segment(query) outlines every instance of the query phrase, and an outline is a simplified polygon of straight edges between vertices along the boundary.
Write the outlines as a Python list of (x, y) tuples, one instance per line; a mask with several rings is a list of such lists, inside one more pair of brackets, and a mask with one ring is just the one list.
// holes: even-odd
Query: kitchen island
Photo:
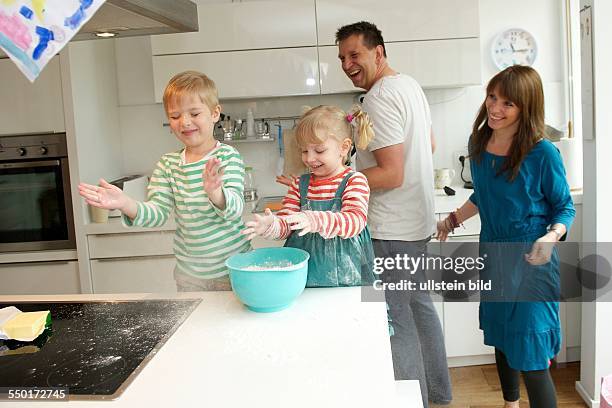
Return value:
[[(91, 407), (106, 406), (134, 407), (145, 406), (187, 407), (192, 406), (243, 407), (422, 407), (418, 381), (394, 382), (385, 304), (361, 302), (360, 288), (326, 288), (322, 289), (307, 289), (290, 308), (277, 313), (259, 314), (247, 310), (231, 292), (182, 293), (169, 295), (144, 294), (106, 295), (0, 296), (0, 302), (47, 301), (68, 301), (198, 298), (203, 300), (132, 381), (116, 401), (87, 401), (49, 402), (49, 406)], [(20, 407), (41, 406), (34, 402), (23, 402)]]

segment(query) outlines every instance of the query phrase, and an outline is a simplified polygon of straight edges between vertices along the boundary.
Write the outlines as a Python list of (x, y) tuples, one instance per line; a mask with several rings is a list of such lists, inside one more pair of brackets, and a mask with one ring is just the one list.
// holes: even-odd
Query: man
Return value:
[[(373, 23), (359, 22), (339, 28), (335, 37), (343, 70), (356, 87), (367, 90), (362, 106), (372, 120), (375, 135), (365, 151), (357, 150), (357, 167), (367, 178), (372, 192), (369, 205), (368, 220), (376, 257), (395, 259), (396, 255), (417, 257), (426, 252), (426, 245), (435, 231), (434, 188), (432, 151), (434, 146), (429, 106), (421, 88), (413, 78), (395, 71), (387, 63), (385, 46), (381, 33)], [(438, 403), (449, 403), (452, 397), (442, 330), (437, 313), (427, 292), (396, 291), (386, 290), (385, 295), (389, 308), (389, 315), (394, 333), (391, 338), (395, 376), (397, 380), (419, 379), (424, 406), (428, 407), (428, 400)], [(382, 273), (383, 282), (397, 282), (411, 278), (410, 272), (399, 267)], [(412, 279), (422, 274), (418, 270)]]

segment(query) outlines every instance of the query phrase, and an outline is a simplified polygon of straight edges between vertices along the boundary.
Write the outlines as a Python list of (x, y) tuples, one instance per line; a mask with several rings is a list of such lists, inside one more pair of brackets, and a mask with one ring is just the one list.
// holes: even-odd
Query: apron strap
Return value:
[(306, 173), (302, 175), (301, 175), (299, 179), (300, 199), (300, 208), (301, 208), (306, 205), (306, 201), (307, 197), (309, 184), (311, 175), (309, 174), (311, 173)]
[(341, 200), (343, 194), (346, 186), (350, 177), (355, 173), (351, 171), (345, 175), (345, 176), (339, 185), (334, 197), (335, 199), (339, 199)]

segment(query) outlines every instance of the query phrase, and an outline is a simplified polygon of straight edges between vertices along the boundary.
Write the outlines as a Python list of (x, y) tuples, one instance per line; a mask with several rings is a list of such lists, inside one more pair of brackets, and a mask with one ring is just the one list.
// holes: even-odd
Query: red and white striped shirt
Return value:
[[(366, 178), (362, 173), (354, 172), (347, 181), (342, 197), (341, 212), (321, 211), (314, 211), (310, 213), (316, 217), (319, 227), (316, 231), (326, 238), (332, 238), (338, 236), (342, 238), (350, 238), (358, 235), (366, 227), (370, 189)], [(340, 184), (348, 172), (353, 171), (349, 167), (340, 173), (327, 179), (315, 180), (311, 177), (307, 195), (308, 200), (329, 200), (333, 199)], [(285, 239), (289, 236), (291, 231), (288, 224), (282, 217), (300, 211), (300, 197), (299, 178), (295, 178), (290, 186), (287, 194), (283, 200), (283, 208), (276, 214), (280, 217), (280, 235), (272, 238)]]

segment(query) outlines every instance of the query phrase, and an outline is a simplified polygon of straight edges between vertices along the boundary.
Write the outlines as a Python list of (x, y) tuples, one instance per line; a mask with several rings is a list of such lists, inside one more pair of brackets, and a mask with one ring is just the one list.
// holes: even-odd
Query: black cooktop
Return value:
[(36, 303), (10, 304), (0, 303), (0, 307), (15, 306), (22, 311), (51, 310), (52, 326), (33, 342), (23, 342), (0, 340), (0, 387), (68, 387), (69, 399), (113, 399), (119, 396), (135, 376), (195, 308), (200, 303), (200, 299), (182, 299), (178, 300), (154, 300), (86, 302)]

